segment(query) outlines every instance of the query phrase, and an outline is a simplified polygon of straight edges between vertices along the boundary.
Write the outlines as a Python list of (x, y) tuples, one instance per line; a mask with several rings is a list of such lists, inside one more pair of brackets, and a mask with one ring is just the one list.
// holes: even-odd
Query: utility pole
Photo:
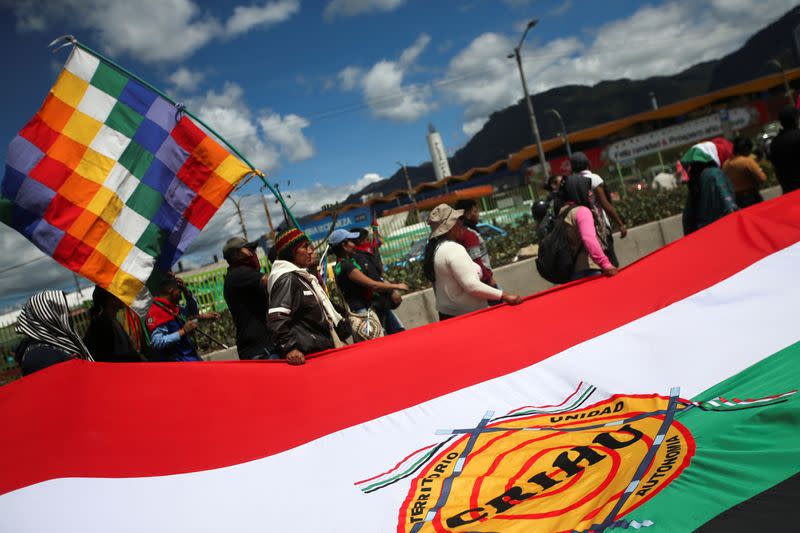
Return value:
[(782, 63), (777, 59), (772, 59), (767, 63), (777, 68), (781, 71), (784, 85), (785, 95), (788, 101), (789, 105), (794, 106), (794, 93), (791, 87), (787, 76), (786, 71)]
[(537, 147), (538, 157), (543, 173), (544, 182), (546, 183), (549, 178), (549, 172), (547, 163), (540, 136), (539, 130), (528, 89), (521, 59), (520, 51), (528, 31), (538, 23), (538, 19), (533, 19), (528, 22), (525, 30), (517, 46), (514, 50), (513, 54), (509, 54), (507, 58), (515, 58), (517, 63), (521, 79), (524, 94), (532, 130)]
[(418, 220), (419, 222), (419, 211), (415, 197), (413, 191), (409, 175), (407, 171), (407, 166), (403, 163), (395, 162), (402, 168), (406, 182), (407, 186), (408, 194), (410, 200), (412, 204)]
[[(652, 90), (649, 94), (651, 102), (652, 109), (657, 111), (659, 107), (655, 93)], [(663, 168), (665, 167), (662, 155), (660, 150), (657, 150), (657, 154), (659, 161), (660, 166)]]
[(563, 140), (565, 144), (566, 151), (569, 158), (573, 157), (570, 143), (568, 138), (567, 131), (565, 124), (561, 115), (556, 109), (547, 109), (544, 113), (549, 113), (555, 116), (559, 122), (561, 130), (561, 135)]
[(240, 201), (238, 201), (232, 196), (228, 196), (228, 197), (234, 205), (236, 209), (238, 216), (242, 232), (245, 240), (249, 240), (245, 223), (243, 215), (240, 206)]
[(261, 189), (261, 197), (265, 213), (268, 223), (270, 230), (270, 235), (273, 241), (275, 241), (275, 232), (270, 212), (269, 213), (268, 204), (264, 191), (264, 186)]

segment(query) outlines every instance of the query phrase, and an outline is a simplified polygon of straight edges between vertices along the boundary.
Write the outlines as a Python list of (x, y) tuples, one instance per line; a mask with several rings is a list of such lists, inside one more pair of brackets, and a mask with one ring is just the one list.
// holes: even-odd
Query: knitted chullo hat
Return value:
[(295, 249), (303, 243), (310, 243), (310, 240), (307, 235), (300, 230), (295, 228), (292, 228), (281, 233), (277, 236), (275, 246), (278, 258), (288, 258), (292, 256)]

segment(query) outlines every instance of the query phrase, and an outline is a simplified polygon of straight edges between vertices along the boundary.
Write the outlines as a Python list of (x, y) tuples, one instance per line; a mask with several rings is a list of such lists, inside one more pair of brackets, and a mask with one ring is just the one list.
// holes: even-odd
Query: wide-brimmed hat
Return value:
[(228, 240), (223, 247), (223, 257), (227, 260), (231, 258), (235, 252), (243, 248), (247, 248), (253, 250), (258, 246), (258, 242), (256, 241), (249, 242), (242, 237), (236, 236), (238, 237), (233, 237)]
[(428, 225), (431, 226), (431, 233), (430, 238), (434, 238), (442, 235), (448, 232), (457, 222), (459, 217), (463, 215), (464, 211), (454, 209), (446, 204), (440, 204), (430, 212), (428, 219)]

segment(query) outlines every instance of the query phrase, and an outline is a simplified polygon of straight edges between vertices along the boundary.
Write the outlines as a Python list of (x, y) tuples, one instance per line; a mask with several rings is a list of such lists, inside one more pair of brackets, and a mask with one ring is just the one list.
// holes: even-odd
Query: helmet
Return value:
[(549, 207), (549, 203), (544, 200), (538, 200), (533, 203), (531, 211), (533, 217), (536, 222), (540, 222), (544, 219), (547, 214)]

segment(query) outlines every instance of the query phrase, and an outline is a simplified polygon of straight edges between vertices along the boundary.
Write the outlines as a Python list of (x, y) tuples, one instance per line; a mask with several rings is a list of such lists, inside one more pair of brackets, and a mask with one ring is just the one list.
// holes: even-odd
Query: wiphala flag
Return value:
[(151, 299), (147, 284), (153, 275), (157, 281), (175, 264), (237, 184), (252, 170), (197, 126), (183, 110), (113, 64), (76, 45), (41, 108), (10, 143), (3, 181), (0, 185), (0, 219), (61, 264), (115, 294), (124, 302), (143, 314)]

